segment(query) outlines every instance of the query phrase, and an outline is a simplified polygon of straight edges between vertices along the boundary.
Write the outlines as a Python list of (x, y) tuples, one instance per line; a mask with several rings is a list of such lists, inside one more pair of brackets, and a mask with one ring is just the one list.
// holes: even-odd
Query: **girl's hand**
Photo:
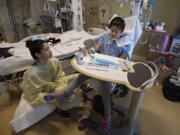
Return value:
[(79, 47), (79, 51), (83, 53), (85, 55), (89, 54), (88, 53), (88, 50), (85, 48), (83, 48)]

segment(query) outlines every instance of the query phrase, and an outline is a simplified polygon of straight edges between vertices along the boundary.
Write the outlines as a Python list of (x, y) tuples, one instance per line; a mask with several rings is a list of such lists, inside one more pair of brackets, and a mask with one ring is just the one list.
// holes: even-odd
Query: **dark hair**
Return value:
[(39, 40), (33, 40), (35, 41), (30, 40), (26, 41), (26, 47), (30, 49), (29, 50), (31, 54), (31, 56), (35, 59), (37, 59), (36, 53), (38, 53), (38, 55), (43, 48), (43, 44), (47, 42), (48, 41), (37, 39)]
[(119, 27), (117, 28), (120, 29), (122, 33), (124, 31), (125, 27), (125, 22), (123, 18), (119, 17), (116, 17), (112, 19), (108, 27), (111, 28), (113, 26)]

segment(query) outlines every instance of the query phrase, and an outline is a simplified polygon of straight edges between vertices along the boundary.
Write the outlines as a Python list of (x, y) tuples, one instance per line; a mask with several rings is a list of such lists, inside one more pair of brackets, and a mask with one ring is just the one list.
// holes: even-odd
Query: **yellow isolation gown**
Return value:
[(54, 58), (50, 58), (46, 64), (39, 65), (41, 64), (32, 65), (25, 73), (24, 72), (22, 87), (23, 87), (24, 97), (29, 103), (34, 105), (43, 104), (52, 104), (62, 109), (63, 110), (67, 110), (72, 108), (76, 106), (82, 106), (82, 98), (80, 93), (80, 89), (78, 88), (73, 92), (75, 93), (71, 95), (64, 103), (60, 103), (59, 100), (56, 99), (52, 101), (48, 101), (44, 100), (44, 96), (49, 93), (51, 92), (55, 92), (56, 94), (60, 93), (65, 89), (63, 88), (67, 87), (70, 82), (78, 76), (78, 74), (74, 74), (66, 76), (65, 75), (59, 62), (58, 59)]

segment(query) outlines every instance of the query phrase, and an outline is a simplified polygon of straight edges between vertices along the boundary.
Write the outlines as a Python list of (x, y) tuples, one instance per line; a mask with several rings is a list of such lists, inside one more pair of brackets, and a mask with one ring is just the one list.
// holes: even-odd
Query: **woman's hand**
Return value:
[(62, 93), (57, 94), (56, 99), (58, 102), (62, 103), (66, 102), (66, 101), (68, 98), (65, 94), (64, 90)]
[(56, 94), (53, 92), (49, 93), (48, 92), (45, 96), (44, 94), (44, 100), (47, 101), (52, 101), (56, 99)]
[(48, 94), (44, 95), (44, 100), (49, 101), (54, 101), (55, 100), (60, 101), (60, 100), (64, 95), (64, 91), (63, 91), (56, 93), (57, 92), (46, 93)]

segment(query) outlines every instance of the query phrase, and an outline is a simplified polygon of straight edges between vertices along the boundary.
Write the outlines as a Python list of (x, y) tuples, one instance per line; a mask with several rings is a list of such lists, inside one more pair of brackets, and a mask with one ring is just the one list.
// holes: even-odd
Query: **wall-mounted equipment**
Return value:
[(99, 11), (99, 20), (101, 24), (107, 24), (111, 16), (111, 7), (109, 6), (103, 5), (105, 6), (100, 6)]

